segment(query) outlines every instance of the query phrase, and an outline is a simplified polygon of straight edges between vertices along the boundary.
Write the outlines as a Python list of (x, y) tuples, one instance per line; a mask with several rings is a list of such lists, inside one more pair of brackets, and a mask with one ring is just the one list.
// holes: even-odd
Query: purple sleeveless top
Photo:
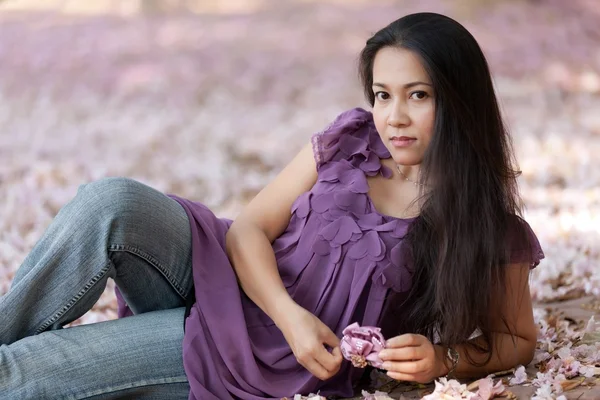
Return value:
[[(413, 219), (399, 219), (378, 213), (368, 195), (367, 177), (379, 174), (391, 178), (392, 172), (379, 161), (391, 157), (375, 128), (370, 112), (357, 108), (343, 113), (325, 130), (314, 135), (312, 140), (319, 178), (311, 190), (303, 194), (293, 203), (289, 225), (273, 246), (282, 280), (292, 298), (326, 324), (340, 337), (344, 328), (354, 322), (364, 325), (379, 325), (385, 298), (389, 291), (406, 292), (411, 288), (412, 267), (403, 250), (403, 239)], [(191, 386), (190, 399), (219, 400), (234, 398), (251, 400), (291, 397), (297, 393), (349, 397), (353, 396), (353, 385), (363, 372), (345, 361), (337, 375), (326, 382), (320, 381), (299, 365), (280, 331), (269, 317), (242, 292), (237, 283), (236, 276), (225, 251), (225, 235), (232, 221), (218, 218), (204, 205), (172, 195), (185, 208), (190, 220), (192, 231), (193, 273), (196, 301), (187, 320), (183, 346), (184, 367)], [(543, 255), (536, 237), (529, 228), (530, 243), (520, 243), (515, 251), (515, 262), (531, 262), (532, 267), (538, 264)], [(120, 315), (127, 314), (127, 308), (120, 297)]]

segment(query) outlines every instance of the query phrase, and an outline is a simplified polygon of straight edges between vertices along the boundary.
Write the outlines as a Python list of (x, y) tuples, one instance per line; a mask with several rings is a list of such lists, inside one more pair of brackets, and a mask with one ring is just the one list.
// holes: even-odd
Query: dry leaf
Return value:
[(577, 378), (579, 379), (574, 379), (568, 380), (561, 382), (561, 385), (564, 391), (568, 391), (573, 389), (581, 385), (585, 380), (585, 378)]
[(600, 342), (600, 332), (588, 332), (583, 335), (583, 336), (579, 342), (581, 344), (588, 344), (592, 345), (598, 342)]

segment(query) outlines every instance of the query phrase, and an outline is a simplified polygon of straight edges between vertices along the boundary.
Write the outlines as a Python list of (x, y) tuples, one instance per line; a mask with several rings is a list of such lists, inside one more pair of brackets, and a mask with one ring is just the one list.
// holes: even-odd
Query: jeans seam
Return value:
[(185, 376), (179, 376), (167, 378), (161, 378), (144, 380), (143, 379), (134, 383), (133, 382), (114, 386), (110, 386), (103, 389), (98, 389), (81, 394), (68, 396), (67, 399), (80, 400), (105, 394), (110, 393), (115, 393), (119, 391), (149, 386), (182, 383), (188, 383), (187, 377)]
[(184, 300), (186, 299), (186, 295), (184, 294), (184, 290), (164, 266), (155, 258), (151, 255), (143, 251), (136, 247), (131, 246), (122, 244), (113, 244), (109, 246), (109, 251), (123, 251), (128, 252), (137, 256), (141, 258), (150, 264), (160, 272), (167, 280)]
[(90, 288), (100, 280), (108, 271), (111, 265), (110, 260), (109, 263), (90, 279), (90, 281), (65, 305), (49, 319), (36, 330), (34, 334), (38, 334), (44, 331), (51, 325), (54, 323), (68, 311), (88, 292)]

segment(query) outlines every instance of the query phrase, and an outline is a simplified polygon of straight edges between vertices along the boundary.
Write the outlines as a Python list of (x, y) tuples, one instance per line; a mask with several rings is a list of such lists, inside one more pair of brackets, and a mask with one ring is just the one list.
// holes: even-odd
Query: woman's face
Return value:
[(431, 80), (422, 65), (418, 57), (409, 50), (393, 47), (385, 47), (378, 51), (374, 60), (373, 71), (373, 85), (372, 89), (375, 95), (375, 100), (373, 108), (373, 115), (376, 128), (383, 142), (389, 151), (393, 160), (398, 164), (407, 166), (420, 164), (431, 139), (433, 129), (435, 113), (434, 94)]

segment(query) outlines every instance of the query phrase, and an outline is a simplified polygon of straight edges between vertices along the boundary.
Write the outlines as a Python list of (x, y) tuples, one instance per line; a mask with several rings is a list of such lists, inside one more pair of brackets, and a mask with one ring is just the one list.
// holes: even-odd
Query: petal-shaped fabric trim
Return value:
[(339, 168), (336, 168), (337, 165), (332, 165), (332, 166), (328, 168), (324, 168), (319, 172), (318, 177), (318, 181), (325, 182), (338, 182), (339, 180)]
[(348, 216), (348, 211), (343, 209), (333, 208), (331, 209), (326, 211), (321, 214), (322, 217), (326, 220), (332, 222), (344, 216)]
[(353, 233), (351, 237), (350, 241), (355, 242), (359, 240), (362, 236), (364, 234), (360, 233)]
[(347, 156), (351, 156), (357, 154), (363, 154), (363, 152), (367, 152), (368, 142), (363, 139), (348, 134), (340, 137), (339, 145), (339, 149)]
[(338, 181), (334, 182), (329, 182), (317, 181), (313, 187), (312, 192), (313, 193), (318, 193), (322, 194), (331, 192), (339, 188), (339, 183)]
[(404, 257), (405, 249), (403, 245), (403, 242), (400, 242), (393, 247), (390, 252), (390, 261), (394, 266), (398, 267), (402, 264)]
[(390, 263), (380, 269), (381, 270), (373, 275), (373, 281), (375, 282), (379, 281), (384, 287), (387, 287), (399, 293), (407, 291), (412, 287), (412, 273), (404, 266), (398, 267)]
[(341, 246), (349, 241), (354, 233), (362, 234), (362, 232), (354, 220), (348, 216), (344, 216), (334, 221), (327, 225), (317, 234), (328, 241), (334, 246)]
[(310, 199), (313, 193), (309, 192), (305, 192), (296, 199), (292, 205), (291, 212), (301, 219), (303, 219), (307, 217), (310, 211)]
[(350, 192), (340, 191), (334, 193), (334, 199), (335, 205), (342, 209), (353, 213), (357, 215), (363, 215), (367, 209), (368, 203), (368, 198), (363, 194), (358, 194)]
[(394, 228), (391, 233), (391, 236), (395, 238), (399, 238), (400, 239), (405, 237), (407, 233), (410, 226), (410, 221), (412, 220), (397, 220)]
[(319, 194), (315, 194), (311, 199), (311, 206), (313, 210), (319, 213), (323, 213), (329, 210), (334, 204), (333, 200), (335, 192), (333, 191), (331, 192), (323, 193)]
[(341, 258), (342, 251), (341, 247), (332, 247), (332, 250), (330, 254), (330, 259), (332, 263), (336, 264), (340, 262)]
[[(389, 178), (393, 175), (391, 170), (381, 164), (380, 159), (386, 159), (391, 157), (374, 125), (372, 113), (360, 108), (355, 108), (339, 115), (334, 122), (323, 131), (316, 134), (311, 138), (318, 170), (332, 162), (350, 162), (354, 168), (361, 170), (369, 176), (374, 176), (380, 173), (384, 177)], [(323, 179), (333, 179), (330, 174)]]
[(285, 232), (274, 242), (272, 246), (275, 253), (277, 257), (280, 257), (287, 253), (290, 250), (298, 246), (298, 242), (304, 229), (307, 224), (308, 218), (299, 219), (294, 216), (291, 217), (289, 227), (291, 228)]
[(403, 268), (412, 273), (414, 270), (414, 266), (411, 248), (408, 242), (404, 240), (402, 240), (392, 248), (390, 252), (390, 261), (393, 266), (399, 268)]
[(347, 111), (341, 114), (324, 130), (312, 136), (311, 140), (315, 159), (318, 170), (324, 164), (337, 158), (339, 159), (344, 158), (344, 154), (338, 155), (340, 152), (340, 139), (347, 135), (355, 135), (361, 131), (361, 127), (372, 121), (372, 113), (360, 108), (356, 108)]
[(375, 261), (381, 261), (385, 257), (386, 251), (386, 247), (376, 231), (369, 231), (360, 238), (356, 243), (352, 244), (348, 251), (347, 256), (353, 259), (358, 260), (366, 257), (370, 260)]
[(398, 225), (402, 225), (402, 222), (399, 220), (393, 220), (377, 226), (372, 229), (378, 232), (392, 232), (396, 229), (397, 229)]
[(368, 136), (369, 145), (369, 149), (375, 153), (379, 158), (384, 159), (388, 158), (391, 156), (388, 149), (387, 149), (380, 136), (377, 132), (373, 122), (371, 122), (367, 125), (376, 133)]
[(387, 179), (390, 179), (393, 175), (393, 173), (391, 169), (386, 166), (382, 164), (381, 169), (380, 171), (382, 176)]
[(352, 169), (340, 173), (339, 178), (340, 182), (350, 189), (353, 193), (368, 193), (369, 189), (370, 189), (366, 178), (364, 174), (361, 170), (357, 169)]
[(323, 256), (329, 255), (331, 252), (331, 248), (330, 243), (324, 240), (317, 240), (313, 245), (312, 249), (314, 253)]
[(330, 242), (327, 241), (320, 237), (320, 240), (316, 240), (312, 247), (312, 251), (316, 254), (323, 257), (330, 256), (330, 261), (335, 264), (339, 262), (341, 258), (341, 246), (332, 246)]
[(378, 172), (381, 167), (381, 165), (380, 158), (374, 152), (370, 152), (367, 157), (364, 161), (360, 163), (359, 168), (364, 171), (367, 172)]
[(335, 204), (341, 208), (346, 210), (350, 208), (352, 204), (356, 201), (356, 194), (348, 191), (336, 191), (338, 192), (334, 193), (334, 198)]
[(377, 213), (371, 212), (371, 213), (360, 215), (357, 221), (357, 223), (361, 229), (366, 230), (372, 229), (383, 223), (383, 217)]

